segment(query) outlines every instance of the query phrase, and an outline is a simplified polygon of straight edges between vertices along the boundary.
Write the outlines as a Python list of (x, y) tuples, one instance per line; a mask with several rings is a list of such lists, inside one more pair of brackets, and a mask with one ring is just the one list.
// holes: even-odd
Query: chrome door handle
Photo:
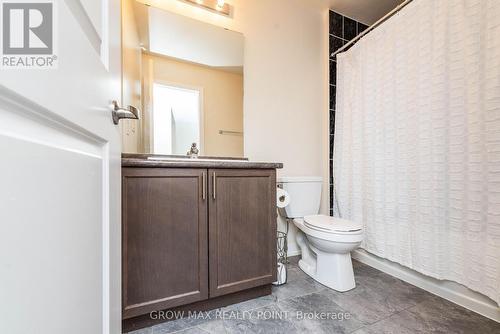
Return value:
[(140, 119), (139, 114), (139, 110), (133, 106), (129, 106), (125, 108), (120, 107), (117, 101), (112, 101), (112, 115), (113, 123), (118, 126), (120, 118), (121, 119)]

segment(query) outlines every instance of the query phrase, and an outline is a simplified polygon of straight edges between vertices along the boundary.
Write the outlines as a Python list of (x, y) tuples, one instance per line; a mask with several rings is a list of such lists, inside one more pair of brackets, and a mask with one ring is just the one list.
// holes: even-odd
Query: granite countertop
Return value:
[(148, 154), (122, 154), (122, 167), (139, 167), (162, 168), (204, 168), (253, 169), (279, 169), (283, 168), (283, 163), (265, 162), (258, 162), (250, 161), (246, 158), (214, 157), (205, 157), (201, 156), (197, 158), (192, 159), (185, 156), (171, 156)]

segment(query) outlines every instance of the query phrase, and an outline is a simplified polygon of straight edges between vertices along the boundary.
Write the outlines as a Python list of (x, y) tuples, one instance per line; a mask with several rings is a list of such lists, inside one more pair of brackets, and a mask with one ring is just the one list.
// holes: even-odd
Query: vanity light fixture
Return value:
[(225, 0), (183, 0), (183, 1), (199, 7), (213, 11), (226, 16), (230, 16), (231, 9), (231, 5), (227, 4)]

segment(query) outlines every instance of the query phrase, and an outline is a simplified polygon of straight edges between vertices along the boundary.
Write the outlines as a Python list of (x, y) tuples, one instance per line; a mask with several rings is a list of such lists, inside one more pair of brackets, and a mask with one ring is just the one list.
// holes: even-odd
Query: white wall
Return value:
[[(311, 0), (227, 0), (234, 8), (233, 18), (229, 18), (177, 1), (148, 0), (150, 4), (167, 10), (243, 33), (245, 38), (244, 83), (244, 127), (245, 155), (252, 160), (275, 161), (284, 163), (284, 169), (278, 172), (282, 176), (324, 176), (324, 187), (321, 212), (328, 213), (328, 79), (328, 1)], [(291, 253), (296, 250), (293, 235), (289, 248)]]

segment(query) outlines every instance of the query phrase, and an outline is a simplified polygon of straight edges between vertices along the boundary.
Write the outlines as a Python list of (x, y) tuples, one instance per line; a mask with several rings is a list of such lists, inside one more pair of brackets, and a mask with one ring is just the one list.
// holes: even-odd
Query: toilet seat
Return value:
[(362, 241), (364, 233), (362, 229), (360, 230), (346, 232), (336, 231), (329, 231), (323, 230), (316, 228), (312, 228), (305, 224), (304, 218), (295, 218), (293, 221), (296, 227), (307, 235), (308, 235), (325, 240), (337, 242), (353, 242)]
[(311, 229), (327, 233), (352, 233), (358, 232), (362, 230), (362, 224), (347, 220), (339, 218), (322, 215), (312, 215), (303, 217), (304, 225)]

